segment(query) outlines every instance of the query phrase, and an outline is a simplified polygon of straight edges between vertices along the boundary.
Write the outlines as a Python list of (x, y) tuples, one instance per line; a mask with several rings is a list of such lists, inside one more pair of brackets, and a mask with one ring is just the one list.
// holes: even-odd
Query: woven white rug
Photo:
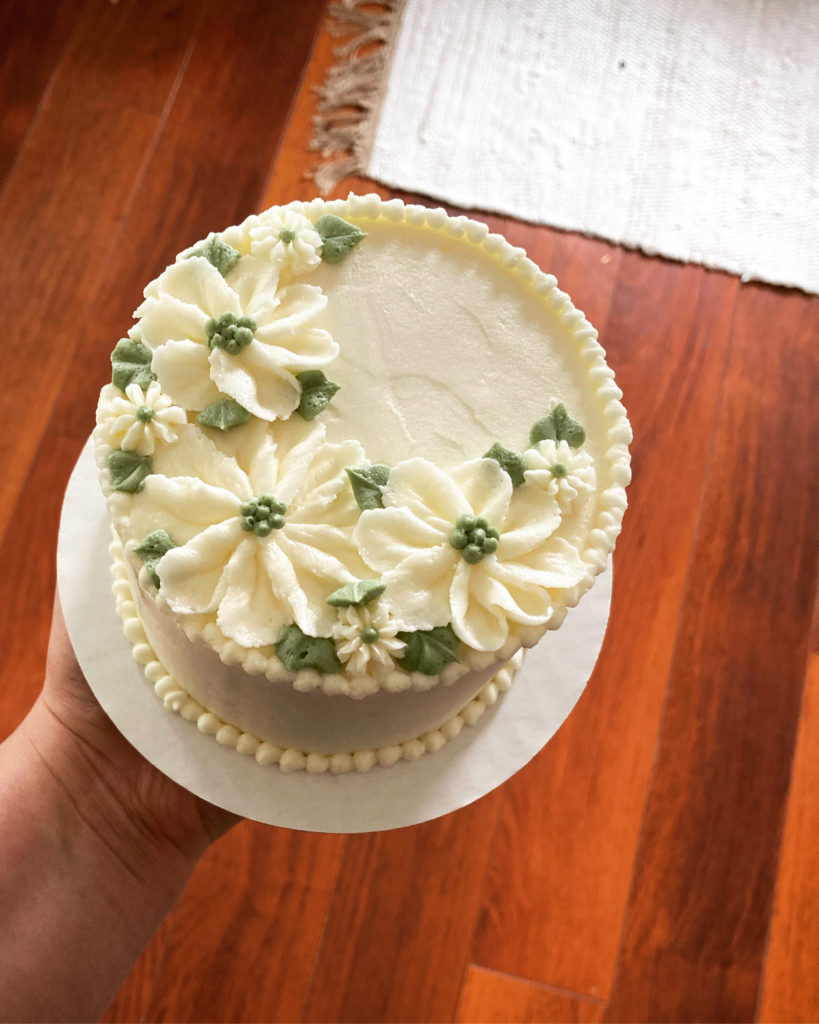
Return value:
[(574, 0), (568, 4), (537, 0), (404, 0), (391, 0), (380, 30), (370, 37), (387, 39), (387, 53), (368, 81), (369, 92), (356, 157), (348, 166), (397, 189), (422, 193), (464, 208), (488, 210), (601, 237), (657, 254), (819, 293), (819, 3), (814, 0)]

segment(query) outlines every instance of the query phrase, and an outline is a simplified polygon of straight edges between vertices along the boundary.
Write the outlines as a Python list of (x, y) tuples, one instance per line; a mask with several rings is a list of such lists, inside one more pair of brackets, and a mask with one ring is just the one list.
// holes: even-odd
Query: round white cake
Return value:
[(594, 330), (550, 276), (480, 222), (373, 196), (351, 196), (345, 201), (294, 203), (254, 216), (185, 250), (147, 290), (133, 327), (112, 352), (112, 381), (100, 393), (95, 438), (100, 477), (113, 523), (115, 592), (127, 633), (164, 703), (242, 753), (289, 770), (363, 770), (436, 750), (508, 688), (522, 651), (560, 624), (610, 559), (626, 505), (631, 433), (619, 392)]

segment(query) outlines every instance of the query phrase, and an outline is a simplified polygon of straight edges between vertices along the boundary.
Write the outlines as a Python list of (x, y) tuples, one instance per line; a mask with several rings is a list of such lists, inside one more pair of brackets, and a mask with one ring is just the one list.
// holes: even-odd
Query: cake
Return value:
[(630, 473), (628, 419), (595, 331), (548, 274), (484, 224), (438, 210), (352, 194), (347, 200), (298, 203), (273, 208), (190, 246), (146, 289), (133, 326), (112, 350), (112, 380), (101, 391), (94, 439), (100, 478), (112, 522), (114, 593), (134, 654), (165, 704), (235, 751), (288, 771), (363, 771), (437, 750), (508, 689), (525, 650), (558, 626), (608, 563), (621, 525)]

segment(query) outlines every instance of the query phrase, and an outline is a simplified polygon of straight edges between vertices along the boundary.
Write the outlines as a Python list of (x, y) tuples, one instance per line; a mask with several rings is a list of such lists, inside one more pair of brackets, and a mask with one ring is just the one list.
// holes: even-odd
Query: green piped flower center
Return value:
[(288, 228), (284, 228), (279, 234), (279, 238), (285, 245), (289, 244), (293, 242), (296, 236), (296, 234), (294, 230)]
[(232, 355), (236, 355), (252, 341), (257, 327), (256, 321), (252, 317), (245, 316), (237, 317), (233, 312), (226, 312), (218, 318), (210, 318), (205, 325), (207, 341), (209, 348), (217, 347)]
[(155, 412), (153, 408), (144, 404), (137, 408), (136, 415), (137, 420), (145, 424), (149, 423), (155, 417)]
[(246, 531), (255, 533), (258, 537), (265, 537), (273, 530), (281, 529), (285, 524), (286, 504), (269, 495), (263, 495), (242, 503), (239, 507), (242, 528)]
[(549, 467), (549, 471), (554, 478), (563, 479), (567, 477), (568, 473), (567, 467), (563, 464), (559, 462), (556, 462)]
[(375, 643), (379, 638), (379, 632), (375, 627), (370, 626), (363, 628), (360, 635), (363, 642), (369, 644)]
[(449, 535), (449, 542), (453, 548), (460, 551), (465, 561), (470, 564), (478, 564), (486, 555), (494, 553), (498, 547), (500, 534), (497, 529), (489, 525), (485, 517), (476, 517), (470, 514), (460, 516), (455, 526), (455, 530)]

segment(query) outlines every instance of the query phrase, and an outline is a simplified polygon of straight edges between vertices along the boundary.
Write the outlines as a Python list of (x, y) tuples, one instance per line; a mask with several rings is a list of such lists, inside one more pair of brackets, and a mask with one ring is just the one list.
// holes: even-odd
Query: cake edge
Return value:
[(519, 650), (466, 705), (434, 730), (398, 744), (347, 753), (326, 754), (281, 747), (257, 737), (219, 718), (194, 699), (166, 670), (149, 642), (136, 606), (126, 567), (124, 549), (115, 535), (110, 545), (112, 587), (116, 612), (121, 621), (124, 635), (131, 644), (133, 656), (167, 710), (180, 715), (218, 743), (244, 756), (252, 756), (260, 766), (277, 765), (285, 774), (304, 770), (309, 774), (343, 774), (353, 771), (363, 774), (376, 766), (389, 767), (402, 760), (414, 762), (427, 753), (433, 753), (458, 736), (465, 725), (474, 725), (481, 717), (511, 686), (513, 678), (523, 659), (524, 650)]

